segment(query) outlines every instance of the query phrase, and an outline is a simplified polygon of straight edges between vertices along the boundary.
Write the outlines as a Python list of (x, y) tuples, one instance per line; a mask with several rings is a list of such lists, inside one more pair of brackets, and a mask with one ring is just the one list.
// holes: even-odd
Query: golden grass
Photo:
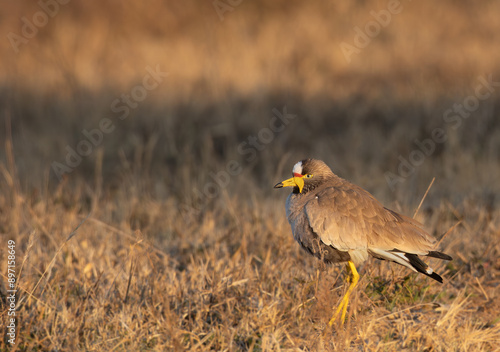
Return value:
[[(348, 64), (338, 46), (354, 39), (353, 28), (371, 21), (370, 11), (386, 9), (387, 2), (243, 2), (221, 22), (210, 2), (167, 3), (155, 0), (146, 7), (118, 2), (70, 2), (15, 55), (6, 39), (0, 45), (3, 63), (0, 72), (2, 94), (0, 168), (0, 267), (5, 287), (7, 239), (15, 239), (18, 277), (17, 338), (14, 348), (1, 341), (1, 350), (20, 351), (184, 351), (496, 351), (500, 340), (500, 306), (497, 293), (500, 280), (500, 213), (499, 200), (500, 151), (499, 88), (455, 129), (443, 119), (443, 113), (473, 93), (479, 77), (490, 74), (499, 82), (497, 43), (500, 37), (499, 2), (402, 2), (404, 10)], [(443, 286), (394, 264), (372, 260), (360, 269), (361, 279), (352, 297), (345, 327), (325, 328), (344, 290), (344, 267), (327, 266), (304, 253), (294, 241), (284, 213), (285, 192), (273, 191), (272, 186), (288, 175), (294, 162), (308, 155), (325, 160), (337, 174), (365, 187), (389, 207), (412, 216), (432, 179), (436, 179), (417, 216), (434, 237), (448, 233), (439, 246), (455, 258), (450, 264), (431, 259), (432, 266), (446, 279)], [(116, 128), (60, 182), (51, 169), (52, 162), (64, 162), (67, 146), (74, 148), (84, 137), (82, 130), (96, 129), (103, 118), (111, 118)], [(383, 174), (397, 171), (400, 156), (407, 158), (417, 147), (413, 140), (430, 138), (435, 128), (443, 128), (449, 137), (392, 192)], [(147, 68), (158, 66), (170, 75), (122, 121), (111, 109), (112, 101), (141, 84)], [(237, 148), (263, 130), (283, 107), (296, 117), (251, 159)], [(40, 7), (11, 2), (3, 8), (13, 14), (1, 20), (2, 33), (21, 30), (21, 16), (32, 16)], [(214, 174), (226, 170), (233, 159), (242, 167), (214, 197), (200, 195)], [(0, 286), (2, 326), (6, 320), (5, 288)]]
[[(446, 279), (443, 286), (397, 266), (372, 260), (361, 271), (363, 276), (352, 300), (345, 328), (327, 328), (326, 324), (344, 289), (342, 270), (337, 267), (326, 267), (299, 250), (292, 238), (283, 213), (283, 201), (260, 196), (245, 202), (236, 195), (217, 202), (195, 220), (185, 222), (174, 199), (161, 200), (129, 193), (125, 188), (113, 199), (100, 198), (88, 219), (90, 189), (82, 184), (79, 190), (62, 186), (53, 196), (34, 201), (21, 194), (3, 192), (1, 197), (2, 223), (8, 227), (17, 225), (18, 262), (23, 263), (19, 283), (19, 324), (18, 349), (23, 350), (259, 350), (342, 350), (351, 348), (369, 350), (491, 351), (495, 349), (500, 335), (497, 295), (499, 268), (498, 210), (492, 211), (493, 222), (484, 207), (467, 207), (467, 215), (460, 226), (444, 240), (442, 248), (456, 259), (447, 265), (433, 260), (433, 264)], [(452, 227), (456, 220), (449, 207), (443, 205), (434, 210), (433, 218), (440, 218), (438, 228)]]

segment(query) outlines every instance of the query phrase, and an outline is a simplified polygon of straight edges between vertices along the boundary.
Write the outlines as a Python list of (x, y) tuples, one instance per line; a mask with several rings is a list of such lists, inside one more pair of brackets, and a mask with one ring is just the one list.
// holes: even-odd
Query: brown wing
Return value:
[(384, 222), (373, 224), (371, 235), (369, 237), (369, 248), (374, 248), (384, 250), (392, 250), (396, 249), (402, 252), (422, 255), (426, 255), (433, 250), (436, 240), (427, 233), (422, 224), (415, 220), (383, 207), (384, 217)]
[(391, 251), (396, 249), (402, 252), (426, 255), (432, 250), (435, 240), (431, 238), (417, 221), (396, 213), (386, 208), (369, 193), (357, 186), (344, 181), (343, 183), (320, 190), (315, 197), (306, 204), (305, 211), (311, 227), (319, 236), (324, 243), (343, 251), (362, 249), (377, 249), (385, 251)]
[(326, 188), (317, 192), (315, 197), (308, 202), (305, 207), (305, 211), (311, 227), (320, 237), (323, 242), (336, 248), (344, 251), (362, 249), (366, 249), (368, 245), (369, 236), (372, 231), (373, 222), (377, 220), (377, 213), (375, 206), (378, 202), (367, 193), (360, 188), (348, 187), (341, 185)]

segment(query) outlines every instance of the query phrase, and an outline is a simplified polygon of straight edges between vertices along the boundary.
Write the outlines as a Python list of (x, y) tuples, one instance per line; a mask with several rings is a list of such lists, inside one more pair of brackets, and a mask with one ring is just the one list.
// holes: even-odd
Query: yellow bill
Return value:
[(299, 188), (299, 192), (302, 192), (302, 190), (304, 186), (304, 181), (302, 177), (298, 177), (296, 176), (289, 179), (283, 181), (275, 185), (274, 188), (291, 187), (297, 187)]

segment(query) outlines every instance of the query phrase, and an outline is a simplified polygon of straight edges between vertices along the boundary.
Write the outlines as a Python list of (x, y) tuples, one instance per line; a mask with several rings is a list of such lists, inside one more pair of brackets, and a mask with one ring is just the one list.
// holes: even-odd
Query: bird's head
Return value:
[(290, 187), (294, 187), (293, 193), (305, 193), (310, 190), (315, 188), (322, 183), (328, 178), (335, 176), (331, 170), (323, 161), (315, 159), (305, 159), (296, 163), (293, 168), (292, 173), (293, 177), (283, 181), (275, 185), (274, 188)]

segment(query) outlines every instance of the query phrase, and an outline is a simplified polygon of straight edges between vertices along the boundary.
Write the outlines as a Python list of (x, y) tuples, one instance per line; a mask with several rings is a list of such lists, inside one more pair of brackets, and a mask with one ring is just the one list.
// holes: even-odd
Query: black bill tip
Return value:
[(283, 188), (283, 183), (281, 182), (279, 183), (278, 183), (273, 187), (276, 188)]

